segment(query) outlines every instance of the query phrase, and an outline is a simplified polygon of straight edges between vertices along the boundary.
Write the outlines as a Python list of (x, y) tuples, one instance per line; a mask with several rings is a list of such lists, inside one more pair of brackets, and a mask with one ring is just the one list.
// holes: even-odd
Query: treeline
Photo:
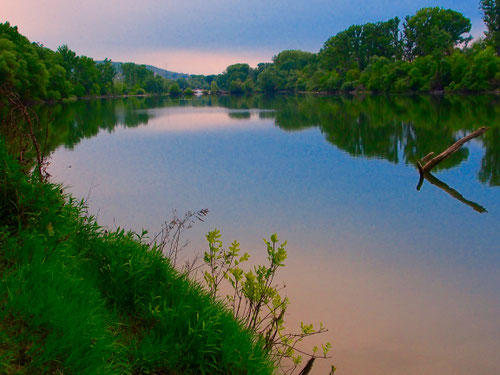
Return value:
[(42, 99), (57, 100), (76, 96), (110, 94), (113, 90), (113, 80), (115, 73), (109, 60), (97, 65), (93, 59), (85, 56), (78, 56), (66, 46), (62, 46), (55, 52), (37, 43), (32, 43), (25, 37), (18, 32), (17, 27), (13, 27), (7, 22), (0, 25), (0, 84), (17, 93), (23, 100), (38, 100)]
[(386, 21), (352, 26), (328, 39), (318, 54), (297, 50), (284, 51), (275, 56), (272, 63), (260, 64), (254, 70), (246, 64), (229, 65), (224, 73), (218, 76), (212, 86), (234, 93), (249, 92), (255, 90), (267, 92), (282, 91), (308, 91), (315, 92), (370, 91), (377, 92), (482, 91), (499, 90), (500, 83), (500, 2), (496, 0), (482, 0), (480, 6), (487, 29), (484, 38), (471, 43), (471, 37), (467, 35), (471, 29), (471, 21), (458, 12), (437, 7), (420, 9), (414, 16), (406, 16), (401, 28), (398, 17)]
[(458, 12), (437, 7), (420, 9), (415, 15), (406, 17), (403, 23), (396, 17), (387, 21), (351, 26), (328, 39), (318, 53), (295, 50), (286, 50), (273, 57), (272, 63), (260, 63), (255, 69), (244, 63), (232, 64), (220, 75), (192, 75), (174, 80), (162, 77), (145, 66), (132, 63), (121, 64), (121, 71), (117, 73), (111, 61), (97, 62), (87, 56), (78, 56), (65, 45), (53, 51), (37, 43), (32, 43), (7, 22), (0, 25), (0, 85), (5, 85), (26, 100), (57, 100), (71, 97), (134, 94), (149, 94), (192, 95), (195, 88), (214, 94), (224, 92), (235, 94), (284, 91), (335, 92), (367, 91), (380, 92), (427, 92), (432, 91), (463, 92), (494, 91), (500, 89), (500, 0), (481, 0), (480, 5), (486, 27), (485, 38), (470, 42), (471, 21)]
[(79, 56), (66, 45), (62, 45), (55, 52), (37, 43), (31, 43), (26, 37), (19, 33), (17, 27), (13, 27), (7, 22), (0, 25), (0, 86), (18, 94), (23, 101), (57, 100), (75, 97), (152, 93), (153, 94), (169, 92), (174, 95), (180, 94), (190, 85), (184, 77), (177, 82), (155, 74), (145, 66), (132, 63), (122, 64), (122, 71), (118, 75), (110, 59), (98, 62), (88, 56)]

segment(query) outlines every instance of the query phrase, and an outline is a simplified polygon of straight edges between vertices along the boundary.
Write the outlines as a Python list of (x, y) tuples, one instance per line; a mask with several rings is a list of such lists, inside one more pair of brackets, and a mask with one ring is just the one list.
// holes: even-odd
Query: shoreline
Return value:
[(47, 104), (64, 104), (82, 100), (86, 101), (90, 100), (107, 99), (148, 98), (155, 97), (185, 98), (202, 97), (209, 97), (232, 96), (237, 97), (259, 95), (264, 95), (268, 96), (277, 95), (306, 95), (329, 96), (344, 96), (348, 95), (355, 96), (371, 95), (376, 96), (382, 95), (393, 96), (401, 95), (402, 96), (425, 95), (437, 96), (456, 95), (468, 96), (469, 95), (500, 95), (500, 90), (474, 91), (448, 91), (440, 90), (420, 92), (421, 91), (391, 92), (378, 92), (366, 90), (356, 90), (352, 91), (337, 91), (333, 92), (323, 91), (278, 91), (269, 93), (258, 91), (246, 94), (245, 93), (233, 94), (226, 92), (222, 92), (218, 94), (205, 94), (200, 96), (192, 95), (179, 95), (173, 96), (167, 93), (161, 94), (134, 94), (112, 95), (107, 95), (87, 96), (66, 98), (58, 100), (44, 100), (27, 103), (28, 105)]

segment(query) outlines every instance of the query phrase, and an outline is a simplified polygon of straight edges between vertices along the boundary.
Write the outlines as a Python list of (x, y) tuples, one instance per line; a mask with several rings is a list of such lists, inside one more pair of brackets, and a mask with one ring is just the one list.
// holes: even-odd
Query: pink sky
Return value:
[[(130, 61), (141, 64), (149, 64), (159, 68), (182, 73), (197, 74), (217, 74), (223, 71), (229, 65), (237, 63), (247, 63), (252, 67), (256, 67), (259, 62), (270, 62), (273, 55), (278, 53), (254, 51), (234, 52), (214, 51), (214, 52), (195, 50), (161, 50), (149, 51), (133, 50), (129, 52), (119, 52), (113, 53), (111, 60), (125, 62)], [(108, 56), (103, 52), (102, 59)]]

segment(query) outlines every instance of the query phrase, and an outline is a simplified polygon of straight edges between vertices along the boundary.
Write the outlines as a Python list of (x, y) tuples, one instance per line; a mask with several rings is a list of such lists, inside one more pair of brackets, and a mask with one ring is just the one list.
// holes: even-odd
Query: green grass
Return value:
[(93, 218), (88, 216), (84, 205), (63, 194), (57, 185), (39, 182), (36, 176), (26, 176), (0, 142), (0, 374), (257, 374), (273, 374), (276, 368), (258, 337), (241, 326), (220, 302), (214, 300), (197, 284), (178, 273), (158, 251), (141, 243), (136, 234), (120, 230), (109, 232), (100, 227)]

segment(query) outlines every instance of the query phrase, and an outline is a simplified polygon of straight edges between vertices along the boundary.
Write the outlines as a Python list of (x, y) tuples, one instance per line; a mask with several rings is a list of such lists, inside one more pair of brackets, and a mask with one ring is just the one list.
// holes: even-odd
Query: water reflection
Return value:
[[(53, 150), (60, 146), (53, 154), (51, 168), (55, 180), (71, 186), (71, 192), (81, 198), (90, 194), (90, 208), (102, 225), (154, 232), (174, 208), (182, 211), (207, 207), (212, 211), (207, 220), (188, 233), (193, 251), (205, 251), (204, 234), (215, 227), (222, 229), (226, 243), (236, 238), (253, 257), (266, 257), (261, 238), (275, 232), (288, 241), (289, 259), (282, 275), (292, 302), (289, 321), (323, 322), (330, 330), (328, 338), (334, 345), (334, 361), (341, 374), (419, 374), (452, 375), (478, 373), (491, 375), (500, 373), (500, 363), (496, 354), (500, 349), (500, 305), (499, 190), (492, 187), (498, 179), (498, 103), (496, 97), (275, 97), (204, 98), (191, 100), (137, 99), (76, 103), (39, 109), (50, 129), (48, 142)], [(473, 141), (436, 174), (448, 187), (488, 208), (489, 215), (480, 215), (427, 182), (417, 194), (414, 188), (418, 173), (412, 164), (430, 151), (440, 152), (464, 134), (484, 124), (492, 128), (483, 136)], [(318, 363), (312, 374), (327, 374), (329, 365)], [(483, 185), (476, 182), (477, 172), (484, 173)]]
[[(116, 126), (135, 127), (146, 124), (162, 113), (158, 113), (158, 108), (198, 108), (221, 107), (229, 109), (226, 114), (230, 119), (249, 120), (256, 108), (260, 119), (273, 119), (276, 126), (286, 131), (296, 131), (316, 127), (320, 129), (329, 143), (355, 157), (383, 159), (395, 164), (402, 163), (416, 165), (417, 161), (429, 152), (444, 149), (453, 143), (465, 133), (484, 125), (490, 126), (490, 130), (477, 141), (485, 150), (477, 176), (480, 182), (493, 186), (500, 186), (500, 101), (498, 96), (479, 95), (475, 96), (371, 96), (362, 97), (344, 96), (327, 97), (309, 96), (296, 96), (206, 97), (190, 100), (155, 98), (132, 98), (112, 100), (79, 101), (74, 103), (40, 107), (36, 109), (39, 117), (39, 138), (44, 140), (47, 155), (61, 145), (71, 149), (83, 139), (95, 136), (102, 130), (113, 132)], [(466, 161), (469, 156), (468, 146), (463, 148), (439, 165), (436, 170), (450, 169)]]
[(421, 176), (419, 182), (417, 186), (417, 190), (420, 190), (423, 184), (424, 180), (441, 189), (457, 200), (470, 207), (479, 213), (487, 213), (487, 209), (477, 203), (467, 199), (461, 194), (456, 190), (447, 185), (446, 183), (440, 180), (436, 177), (430, 173), (426, 173)]

